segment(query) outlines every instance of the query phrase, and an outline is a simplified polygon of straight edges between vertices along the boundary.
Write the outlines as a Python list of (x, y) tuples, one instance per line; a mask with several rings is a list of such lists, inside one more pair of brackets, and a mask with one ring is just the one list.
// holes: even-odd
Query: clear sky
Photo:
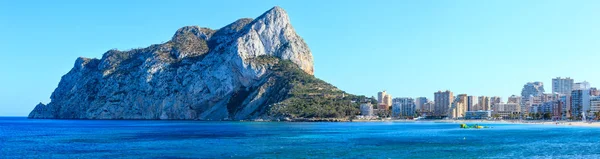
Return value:
[(404, 1), (359, 1), (337, 0), (270, 1), (264, 0), (248, 1), (230, 0), (208, 1), (165, 1), (151, 0), (135, 1), (107, 0), (90, 2), (77, 0), (69, 1), (44, 1), (17, 0), (0, 2), (0, 116), (26, 116), (38, 102), (47, 103), (60, 78), (71, 69), (77, 56), (101, 58), (103, 52), (113, 48), (125, 50), (168, 41), (178, 28), (188, 25), (197, 25), (216, 29), (244, 17), (254, 18), (277, 4), (286, 10), (297, 33), (305, 39), (312, 51), (315, 61), (315, 75), (350, 93), (371, 96), (375, 96), (378, 91), (385, 89), (395, 97), (432, 97), (434, 91), (447, 89), (457, 93), (507, 97), (513, 94), (518, 94), (525, 83), (531, 81), (544, 81), (546, 92), (551, 92), (551, 78), (559, 76), (573, 78), (577, 81), (587, 80), (594, 86), (600, 86), (600, 1), (529, 0), (451, 1), (434, 0)]

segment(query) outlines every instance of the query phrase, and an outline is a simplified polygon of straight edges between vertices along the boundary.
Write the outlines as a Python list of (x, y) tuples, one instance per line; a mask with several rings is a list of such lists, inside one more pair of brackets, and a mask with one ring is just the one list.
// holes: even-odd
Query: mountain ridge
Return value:
[[(290, 100), (297, 99), (293, 91), (305, 85), (324, 87), (332, 95), (328, 98), (314, 97), (324, 101), (333, 100), (349, 100), (338, 96), (346, 93), (321, 80), (315, 80), (312, 53), (302, 38), (296, 34), (285, 11), (279, 7), (274, 7), (255, 19), (245, 18), (239, 19), (217, 30), (196, 26), (186, 26), (177, 30), (170, 41), (160, 44), (155, 44), (145, 48), (134, 49), (126, 51), (110, 50), (104, 53), (101, 59), (79, 57), (70, 71), (62, 77), (60, 83), (51, 96), (51, 102), (47, 104), (38, 104), (30, 114), (28, 118), (93, 119), (172, 119), (195, 120), (243, 120), (262, 119), (271, 120), (275, 119), (305, 117), (297, 113), (290, 113), (280, 110), (281, 105), (295, 106)], [(355, 104), (344, 114), (350, 116), (356, 113)], [(276, 76), (281, 74), (296, 75), (291, 77)], [(317, 102), (310, 105), (328, 107)], [(302, 83), (297, 81), (308, 81), (313, 83)], [(293, 100), (297, 103), (306, 100)]]

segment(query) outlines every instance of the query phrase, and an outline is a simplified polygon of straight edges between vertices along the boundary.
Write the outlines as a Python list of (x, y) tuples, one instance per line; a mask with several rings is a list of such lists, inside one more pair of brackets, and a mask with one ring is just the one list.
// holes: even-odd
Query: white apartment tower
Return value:
[(558, 77), (552, 79), (552, 94), (557, 93), (562, 95), (566, 95), (571, 94), (572, 89), (573, 91), (574, 84), (574, 80), (568, 77), (564, 78)]

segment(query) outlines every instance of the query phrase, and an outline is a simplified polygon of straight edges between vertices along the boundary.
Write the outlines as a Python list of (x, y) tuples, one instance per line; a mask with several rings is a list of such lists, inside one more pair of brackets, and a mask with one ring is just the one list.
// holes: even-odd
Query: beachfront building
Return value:
[(557, 100), (559, 98), (560, 94), (554, 93), (556, 94), (543, 94), (540, 98), (541, 102), (545, 102)]
[(423, 108), (425, 104), (429, 102), (429, 100), (425, 97), (419, 97), (415, 99), (415, 110), (418, 112), (422, 112), (424, 109)]
[(434, 109), (435, 105), (433, 101), (429, 101), (423, 105), (422, 108), (422, 109), (419, 114), (422, 116), (433, 116)]
[(573, 88), (574, 82), (574, 80), (568, 77), (565, 78), (559, 77), (552, 79), (552, 93), (557, 93), (563, 95), (570, 94)]
[(552, 106), (552, 119), (555, 120), (561, 120), (562, 118), (563, 106), (562, 108), (561, 100), (559, 99), (557, 100), (555, 100)]
[(520, 110), (520, 105), (517, 103), (501, 103), (496, 106), (498, 106), (496, 111), (505, 111), (510, 112), (519, 113), (521, 109)]
[(491, 107), (490, 102), (490, 98), (486, 96), (479, 96), (478, 98), (478, 102), (474, 110), (471, 111), (483, 111), (492, 110), (490, 109)]
[(387, 110), (391, 105), (392, 107), (392, 98), (391, 94), (388, 94), (385, 90), (381, 92), (378, 92), (378, 105), (383, 105), (380, 107), (386, 106), (385, 109)]
[(497, 96), (492, 96), (494, 97), (490, 97), (490, 110), (494, 110), (494, 107), (499, 104), (502, 103), (502, 98)]
[(449, 112), (448, 117), (454, 119), (463, 118), (466, 111), (467, 111), (468, 97), (466, 94), (459, 94), (456, 98), (452, 104), (451, 109)]
[(477, 103), (477, 100), (475, 96), (467, 96), (467, 111), (472, 111), (476, 108), (474, 108)]
[(571, 93), (571, 116), (577, 120), (582, 119), (584, 116), (587, 117), (591, 116), (590, 112), (591, 110), (590, 100), (591, 94), (590, 95), (591, 91), (590, 92), (591, 87), (589, 83), (590, 82), (583, 81), (585, 82), (579, 82), (574, 84), (573, 90)]
[(465, 115), (465, 119), (487, 119), (491, 118), (491, 111), (467, 111)]
[(573, 90), (590, 90), (591, 88), (591, 86), (589, 82), (585, 81), (581, 82), (579, 82), (574, 84), (573, 86)]
[(402, 117), (413, 117), (415, 114), (415, 102), (413, 98), (395, 98), (393, 99), (392, 110), (392, 117), (397, 117), (395, 118)]
[(543, 102), (540, 108), (540, 113), (544, 114), (548, 113), (552, 114), (554, 112), (553, 109), (559, 106), (558, 102), (555, 100), (552, 101), (549, 101)]
[(378, 92), (377, 101), (379, 103), (383, 103), (383, 101), (385, 97), (387, 94), (386, 90), (385, 90), (381, 92)]
[(439, 91), (434, 93), (434, 110), (433, 114), (434, 116), (443, 117), (447, 116), (449, 110), (450, 110), (452, 103), (454, 100), (453, 92), (447, 90), (445, 91)]
[(599, 112), (600, 112), (600, 96), (593, 96), (591, 97), (590, 98), (590, 108), (592, 113)]
[(560, 114), (561, 112), (561, 119), (564, 120), (569, 119), (571, 116), (571, 96), (570, 94), (568, 95), (564, 95), (559, 97), (559, 105), (561, 109)]
[(401, 115), (401, 108), (400, 103), (393, 103), (392, 106), (391, 117), (394, 118), (399, 118)]
[[(528, 111), (533, 109), (531, 109), (532, 104), (536, 104), (541, 103), (541, 98), (538, 98), (544, 94), (543, 82), (527, 82), (523, 87), (521, 94), (522, 99), (520, 100), (521, 110), (522, 114), (526, 114), (530, 112)], [(536, 100), (540, 100), (539, 102)]]
[(515, 103), (520, 104), (521, 98), (520, 96), (513, 95), (509, 97), (508, 98), (507, 103)]
[(518, 114), (518, 113), (513, 112), (509, 111), (492, 111), (492, 115), (495, 116), (493, 115), (498, 115), (500, 118), (505, 119), (515, 119)]
[(530, 107), (529, 105), (529, 108), (528, 113), (533, 114), (537, 113), (541, 113), (541, 108), (543, 104), (541, 103), (533, 103), (533, 105), (532, 103)]
[(600, 92), (597, 88), (593, 87), (591, 87), (590, 90), (590, 95), (593, 96), (600, 96)]
[(360, 110), (361, 116), (368, 117), (370, 117), (374, 115), (374, 111), (373, 106), (371, 103), (362, 103), (360, 106)]

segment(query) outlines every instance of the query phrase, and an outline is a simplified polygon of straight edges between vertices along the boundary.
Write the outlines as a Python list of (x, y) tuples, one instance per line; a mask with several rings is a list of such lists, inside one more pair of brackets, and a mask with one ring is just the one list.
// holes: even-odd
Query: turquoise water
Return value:
[(528, 125), (486, 124), (492, 129), (459, 129), (457, 124), (425, 122), (421, 123), (381, 122), (323, 123), (245, 122), (158, 121), (104, 120), (37, 120), (21, 118), (0, 118), (0, 158), (600, 158), (600, 129), (596, 128), (556, 126), (552, 125)]

